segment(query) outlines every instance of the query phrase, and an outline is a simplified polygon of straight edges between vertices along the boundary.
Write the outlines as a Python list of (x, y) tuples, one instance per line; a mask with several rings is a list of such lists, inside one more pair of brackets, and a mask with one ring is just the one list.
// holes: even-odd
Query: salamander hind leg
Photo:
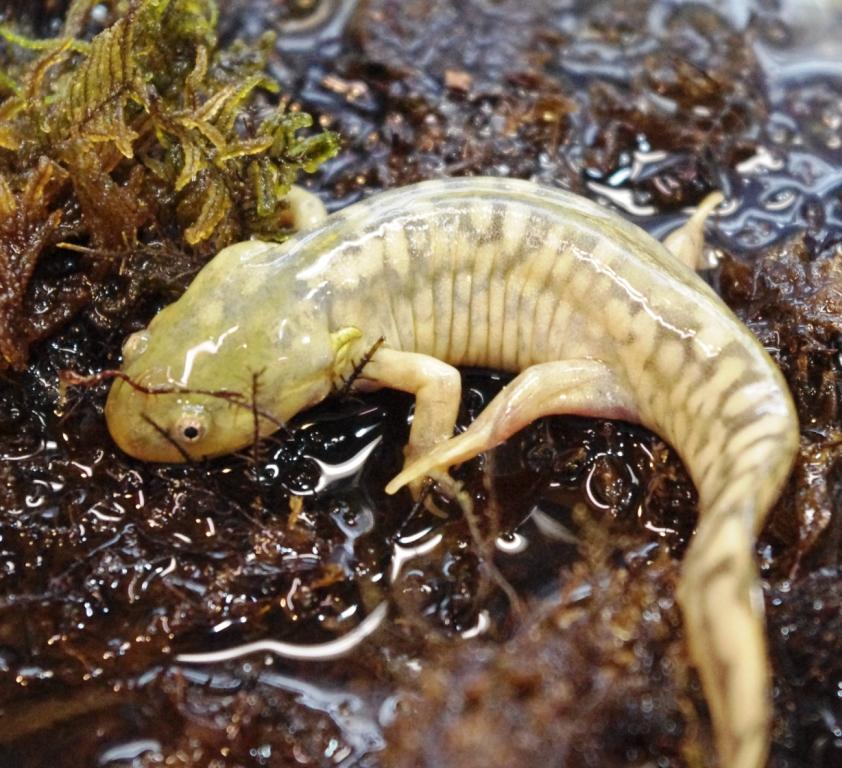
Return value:
[(707, 220), (725, 199), (721, 192), (717, 191), (709, 194), (701, 201), (687, 222), (667, 236), (663, 242), (666, 248), (681, 261), (689, 267), (694, 270), (702, 267), (704, 247), (704, 228)]
[(401, 473), (386, 486), (387, 493), (394, 493), (405, 485), (417, 482), (428, 475), (445, 473), (447, 469), (499, 444), (534, 420), (549, 415), (572, 414), (637, 420), (632, 397), (611, 369), (603, 363), (593, 360), (574, 360), (538, 364), (526, 369), (501, 391), (464, 433), (446, 440), (408, 462)]

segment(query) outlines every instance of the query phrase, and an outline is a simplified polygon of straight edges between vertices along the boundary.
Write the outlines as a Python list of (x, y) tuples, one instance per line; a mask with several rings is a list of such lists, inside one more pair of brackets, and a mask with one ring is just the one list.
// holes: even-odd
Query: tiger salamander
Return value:
[[(148, 461), (177, 462), (235, 452), (327, 396), (382, 337), (354, 385), (361, 389), (391, 387), (415, 395), (415, 409), (403, 471), (386, 486), (390, 494), (495, 446), (533, 420), (554, 413), (623, 419), (643, 424), (669, 442), (681, 456), (698, 490), (700, 514), (697, 529), (683, 563), (679, 594), (691, 656), (697, 666), (711, 710), (721, 763), (729, 768), (760, 768), (767, 756), (770, 721), (770, 674), (765, 645), (762, 600), (753, 548), (757, 532), (788, 476), (798, 443), (798, 424), (782, 375), (757, 340), (683, 260), (693, 263), (700, 249), (704, 210), (669, 242), (682, 258), (618, 215), (574, 194), (518, 180), (467, 178), (427, 182), (384, 193), (344, 209), (280, 245), (251, 241), (229, 246), (203, 268), (185, 294), (125, 342), (123, 379), (114, 381), (105, 411), (113, 439), (129, 454)], [(484, 366), (517, 374), (464, 433), (453, 436), (461, 389), (457, 366)], [(253, 373), (260, 371), (259, 388), (252, 399)]]

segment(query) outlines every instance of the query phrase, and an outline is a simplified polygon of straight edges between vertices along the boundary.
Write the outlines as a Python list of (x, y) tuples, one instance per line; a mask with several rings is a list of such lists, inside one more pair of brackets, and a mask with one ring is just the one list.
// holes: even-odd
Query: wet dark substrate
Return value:
[[(103, 388), (79, 392), (56, 414), (56, 374), (63, 368), (91, 371), (116, 364), (121, 337), (145, 323), (163, 296), (148, 295), (104, 324), (95, 309), (80, 314), (56, 337), (35, 348), (29, 370), (0, 382), (0, 766), (533, 766), (712, 765), (709, 724), (697, 681), (689, 669), (673, 595), (678, 564), (695, 520), (693, 489), (671, 450), (645, 431), (621, 424), (562, 418), (532, 425), (507, 446), (457, 471), (478, 499), (479, 542), (456, 511), (441, 519), (381, 490), (400, 464), (410, 401), (394, 393), (331, 402), (298, 419), (291, 434), (271, 441), (260, 452), (187, 468), (144, 466), (117, 453), (103, 427)], [(312, 183), (333, 209), (383, 188), (446, 174), (489, 173), (536, 178), (612, 203), (658, 235), (711, 188), (724, 188), (736, 202), (711, 235), (722, 262), (708, 277), (778, 359), (796, 396), (805, 436), (799, 464), (759, 543), (775, 675), (774, 766), (833, 766), (842, 760), (842, 582), (840, 578), (840, 352), (842, 348), (842, 72), (820, 31), (792, 28), (781, 11), (742, 3), (718, 12), (698, 4), (534, 2), (332, 2), (325, 21), (291, 27), (280, 2), (240, 0), (226, 5), (221, 23), (227, 36), (254, 35), (273, 23), (281, 33), (272, 69), (301, 104), (343, 135), (346, 148)], [(343, 634), (384, 597), (392, 602), (390, 621), (358, 654), (339, 662), (303, 666), (261, 657), (203, 668), (177, 664), (174, 655), (268, 637), (311, 643)], [(463, 419), (474, 416), (501, 382), (489, 373), (467, 372)], [(50, 287), (75, 265), (57, 260), (43, 264), (35, 289), (46, 306)], [(39, 13), (42, 33), (60, 3), (26, 3), (20, 13)], [(303, 496), (303, 509), (291, 512), (290, 495)]]

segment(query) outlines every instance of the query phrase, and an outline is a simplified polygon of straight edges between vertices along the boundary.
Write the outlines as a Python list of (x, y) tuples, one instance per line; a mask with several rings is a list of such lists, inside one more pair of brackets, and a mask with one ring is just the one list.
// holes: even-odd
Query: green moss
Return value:
[[(8, 26), (0, 26), (0, 97), (0, 237), (0, 280), (18, 289), (0, 294), (0, 352), (5, 362), (20, 368), (25, 357), (23, 336), (10, 331), (21, 318), (25, 290), (37, 259), (56, 242), (46, 234), (24, 255), (8, 253), (10, 242), (31, 242), (30, 234), (55, 213), (50, 231), (112, 257), (98, 258), (94, 278), (108, 272), (108, 263), (138, 242), (157, 240), (210, 253), (231, 242), (253, 236), (276, 239), (286, 236), (284, 196), (300, 171), (311, 172), (339, 150), (338, 136), (328, 132), (301, 135), (313, 124), (310, 115), (288, 110), (278, 98), (278, 85), (264, 74), (271, 37), (266, 36), (256, 47), (237, 43), (222, 50), (216, 35), (218, 9), (214, 0), (136, 0), (112, 3), (113, 24), (89, 40), (80, 39), (94, 2), (75, 0), (68, 11), (62, 37), (45, 40), (33, 39)], [(50, 185), (35, 183), (49, 166)]]

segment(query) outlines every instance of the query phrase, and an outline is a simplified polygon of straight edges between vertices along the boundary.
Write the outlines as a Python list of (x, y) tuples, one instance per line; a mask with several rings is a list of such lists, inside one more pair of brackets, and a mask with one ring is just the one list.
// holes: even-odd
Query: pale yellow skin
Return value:
[[(203, 269), (186, 293), (126, 343), (124, 373), (148, 389), (169, 389), (169, 393), (144, 393), (118, 380), (111, 391), (105, 412), (112, 435), (125, 451), (144, 460), (179, 461), (236, 451), (328, 395), (381, 336), (385, 341), (361, 371), (358, 388), (390, 387), (413, 393), (417, 401), (404, 470), (386, 487), (390, 493), (493, 447), (536, 418), (553, 413), (623, 418), (641, 423), (674, 445), (698, 488), (701, 511), (697, 531), (685, 559), (679, 593), (691, 655), (699, 669), (713, 718), (721, 764), (730, 768), (759, 768), (765, 762), (769, 743), (770, 691), (761, 594), (752, 550), (756, 534), (789, 473), (798, 442), (798, 426), (791, 399), (779, 371), (758, 342), (686, 263), (696, 263), (702, 243), (702, 226), (713, 199), (669, 243), (680, 259), (633, 224), (579, 196), (521, 181), (475, 177), (429, 182), (386, 193), (351, 207), (279, 246), (250, 241), (227, 248)], [(485, 366), (519, 373), (465, 433), (452, 436), (461, 393), (458, 365)], [(234, 404), (208, 390), (240, 394)]]

